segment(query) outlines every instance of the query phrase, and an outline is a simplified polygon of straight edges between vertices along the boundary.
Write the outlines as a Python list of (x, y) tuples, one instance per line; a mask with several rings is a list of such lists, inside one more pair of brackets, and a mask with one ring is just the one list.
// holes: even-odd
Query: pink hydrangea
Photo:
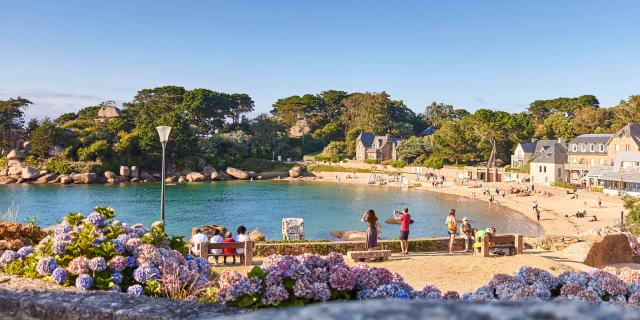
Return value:
[(120, 272), (124, 270), (127, 266), (127, 260), (124, 256), (118, 255), (117, 255), (112, 258), (109, 261), (107, 265), (109, 269), (115, 272)]
[(75, 258), (69, 263), (67, 270), (68, 272), (74, 275), (79, 275), (88, 273), (90, 269), (89, 267), (89, 263), (88, 259), (84, 256), (79, 256)]
[(331, 273), (329, 279), (329, 283), (331, 286), (333, 288), (340, 291), (348, 291), (353, 289), (356, 284), (356, 280), (353, 273), (348, 267), (339, 267), (335, 268), (332, 268)]

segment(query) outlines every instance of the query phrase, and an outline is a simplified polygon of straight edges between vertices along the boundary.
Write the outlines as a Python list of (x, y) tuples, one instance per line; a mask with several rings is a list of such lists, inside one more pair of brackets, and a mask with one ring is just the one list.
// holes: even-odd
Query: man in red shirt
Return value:
[(400, 216), (396, 216), (397, 211), (394, 211), (394, 215), (395, 219), (400, 221), (400, 237), (399, 237), (401, 245), (401, 250), (403, 254), (408, 255), (408, 244), (409, 226), (411, 223), (411, 216), (408, 208), (404, 208), (402, 213)]

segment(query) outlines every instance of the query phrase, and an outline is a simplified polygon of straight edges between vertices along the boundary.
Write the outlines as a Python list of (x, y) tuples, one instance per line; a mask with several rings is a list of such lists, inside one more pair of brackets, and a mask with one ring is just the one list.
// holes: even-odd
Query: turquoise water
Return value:
[[(450, 208), (456, 208), (460, 219), (464, 216), (469, 217), (474, 227), (496, 226), (499, 232), (516, 232), (530, 235), (542, 233), (540, 227), (515, 211), (482, 202), (464, 198), (419, 191), (403, 191), (398, 188), (363, 185), (340, 185), (324, 183), (277, 181), (231, 181), (233, 182), (195, 183), (167, 186), (166, 218), (169, 234), (189, 235), (191, 227), (207, 224), (221, 224), (233, 229), (243, 223), (249, 230), (258, 229), (270, 239), (281, 239), (281, 218), (286, 217), (301, 217), (305, 219), (305, 230), (307, 239), (331, 239), (330, 231), (365, 230), (365, 225), (359, 220), (366, 209), (374, 209), (382, 220), (391, 215), (392, 210), (409, 207), (415, 222), (411, 228), (411, 236), (446, 236), (445, 218)], [(119, 185), (14, 185), (0, 186), (0, 212), (4, 212), (13, 204), (19, 207), (19, 220), (35, 217), (40, 225), (50, 225), (59, 221), (68, 212), (90, 213), (94, 206), (108, 205), (115, 208), (118, 219), (131, 224), (139, 222), (148, 225), (159, 218), (160, 184), (124, 184)], [(389, 225), (382, 222), (382, 238), (396, 238), (399, 225)]]

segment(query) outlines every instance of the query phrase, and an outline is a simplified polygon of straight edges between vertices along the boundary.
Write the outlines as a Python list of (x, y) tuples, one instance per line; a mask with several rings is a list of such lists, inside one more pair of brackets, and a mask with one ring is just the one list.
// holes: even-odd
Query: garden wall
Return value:
[[(273, 254), (288, 255), (300, 255), (304, 253), (316, 253), (321, 255), (325, 255), (331, 252), (338, 252), (344, 254), (348, 251), (354, 251), (365, 250), (364, 245), (364, 241), (327, 241), (319, 242), (306, 241), (302, 242), (257, 243), (255, 244), (255, 256), (268, 256)], [(418, 238), (409, 240), (409, 252), (448, 252), (448, 247), (449, 239), (444, 237), (438, 238)], [(400, 240), (378, 240), (379, 249), (391, 250), (393, 252), (400, 252)], [(464, 250), (464, 244), (463, 239), (457, 238), (454, 244), (454, 250)]]

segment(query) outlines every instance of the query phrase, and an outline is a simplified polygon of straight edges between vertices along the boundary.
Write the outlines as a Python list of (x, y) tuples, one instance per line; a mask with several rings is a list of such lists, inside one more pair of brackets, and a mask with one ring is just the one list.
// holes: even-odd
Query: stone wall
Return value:
[(602, 267), (609, 264), (620, 263), (633, 263), (634, 259), (632, 255), (632, 251), (629, 245), (627, 236), (623, 234), (617, 235), (608, 235), (602, 238), (597, 238), (573, 244), (562, 250), (562, 255), (569, 260), (585, 264), (592, 267)]
[[(255, 255), (260, 256), (268, 256), (272, 254), (293, 255), (300, 255), (304, 253), (315, 253), (325, 255), (331, 252), (338, 252), (344, 254), (348, 251), (354, 251), (365, 250), (364, 245), (364, 241), (330, 241), (318, 242), (304, 241), (306, 242), (270, 243), (256, 243), (255, 248)], [(409, 252), (448, 252), (448, 238), (441, 237), (439, 238), (418, 238), (409, 240)], [(393, 252), (400, 252), (400, 240), (378, 240), (378, 247), (381, 249), (391, 250)], [(454, 250), (464, 250), (464, 240), (460, 238), (456, 238), (454, 245)]]
[(524, 240), (526, 249), (532, 249), (550, 251), (557, 251), (562, 250), (568, 246), (572, 244), (577, 243), (581, 241), (578, 237), (572, 236), (542, 236), (538, 237), (525, 237)]

